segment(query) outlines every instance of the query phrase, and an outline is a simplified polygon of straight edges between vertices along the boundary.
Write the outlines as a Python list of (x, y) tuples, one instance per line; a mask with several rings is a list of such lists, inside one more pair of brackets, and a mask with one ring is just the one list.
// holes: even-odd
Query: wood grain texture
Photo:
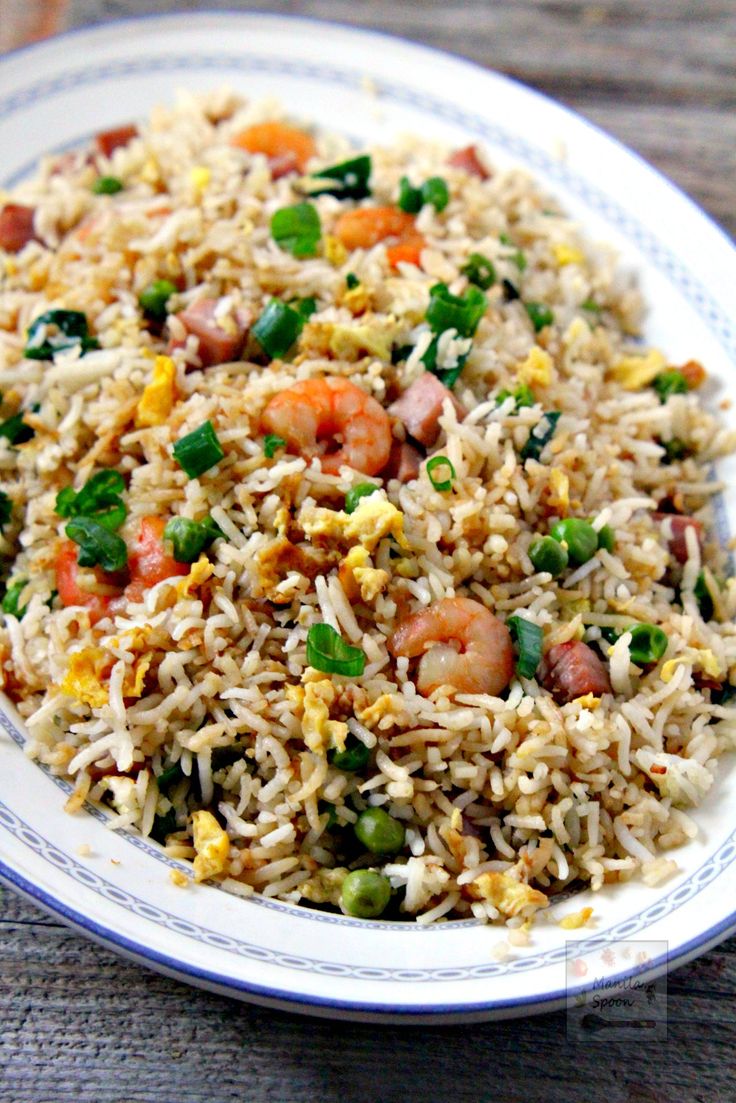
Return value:
[[(736, 939), (672, 974), (669, 981), (668, 1041), (656, 1047), (590, 1042), (583, 1047), (566, 1044), (564, 1014), (469, 1027), (399, 1028), (325, 1022), (266, 1011), (192, 989), (125, 962), (51, 920), (6, 890), (0, 900), (0, 1103), (288, 1103), (363, 1101), (442, 1103), (491, 1100), (512, 1103), (731, 1103), (736, 1097), (735, 1035)], [(673, 179), (733, 235), (736, 230), (736, 2), (726, 0), (620, 0), (586, 4), (575, 0), (434, 0), (402, 4), (392, 0), (258, 0), (258, 9), (304, 14), (387, 31), (450, 50), (518, 78), (567, 103), (624, 141)], [(76, 25), (150, 11), (207, 7), (201, 2), (158, 0), (71, 0), (69, 21)], [(208, 6), (250, 7), (218, 0)]]

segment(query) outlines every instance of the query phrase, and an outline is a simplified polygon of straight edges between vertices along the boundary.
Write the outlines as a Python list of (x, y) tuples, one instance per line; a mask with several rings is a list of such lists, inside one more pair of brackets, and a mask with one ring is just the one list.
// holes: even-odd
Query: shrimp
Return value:
[(319, 455), (324, 473), (338, 475), (341, 466), (347, 465), (368, 475), (376, 475), (388, 462), (392, 440), (390, 419), (381, 405), (353, 383), (340, 377), (303, 379), (276, 395), (268, 404), (261, 418), (263, 431), (283, 437), (291, 450), (309, 458)]
[(285, 174), (283, 170), (304, 172), (309, 161), (316, 154), (316, 144), (308, 133), (284, 123), (274, 121), (256, 124), (237, 134), (232, 138), (231, 143), (252, 153), (261, 153), (267, 156), (272, 166), (276, 165), (279, 175)]
[(514, 655), (511, 637), (507, 626), (478, 601), (465, 598), (447, 598), (410, 616), (401, 622), (389, 640), (388, 647), (393, 656), (420, 657), (416, 686), (425, 697), (442, 685), (451, 685), (457, 692), (498, 695), (510, 682), (514, 672)]
[(368, 207), (354, 209), (343, 213), (337, 220), (334, 230), (335, 235), (347, 249), (369, 248), (386, 239), (393, 239), (394, 243), (387, 246), (386, 255), (391, 267), (396, 268), (401, 261), (419, 265), (422, 250), (426, 244), (424, 238), (416, 229), (414, 216), (393, 207)]

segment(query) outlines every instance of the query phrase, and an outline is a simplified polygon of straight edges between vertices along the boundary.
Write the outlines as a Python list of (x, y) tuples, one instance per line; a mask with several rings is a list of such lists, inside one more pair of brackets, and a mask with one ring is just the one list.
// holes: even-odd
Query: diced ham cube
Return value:
[(388, 463), (382, 474), (385, 479), (398, 479), (401, 483), (405, 483), (418, 477), (423, 456), (416, 448), (407, 442), (401, 442), (395, 441), (392, 446)]
[(581, 641), (572, 640), (552, 647), (545, 657), (546, 670), (543, 679), (544, 686), (551, 692), (558, 704), (565, 704), (579, 697), (591, 694), (598, 696), (612, 692), (608, 673), (602, 661), (591, 647)]
[(491, 173), (479, 157), (477, 147), (473, 144), (452, 153), (447, 159), (447, 163), (454, 167), (462, 169), (471, 175), (475, 175), (482, 180), (490, 179)]
[(9, 204), (0, 209), (0, 248), (13, 253), (17, 253), (29, 242), (37, 239), (34, 228), (34, 221), (35, 209), (26, 206), (15, 204)]
[(431, 372), (425, 370), (388, 409), (388, 413), (402, 421), (409, 435), (426, 447), (431, 447), (435, 442), (439, 434), (439, 418), (442, 413), (444, 400), (449, 397), (461, 421), (467, 412), (447, 387)]
[(655, 521), (660, 522), (670, 551), (679, 564), (684, 564), (688, 558), (688, 553), (686, 533), (688, 528), (694, 529), (698, 544), (702, 547), (702, 523), (691, 517), (675, 514), (656, 512), (652, 514)]
[(97, 150), (108, 158), (116, 149), (126, 145), (139, 133), (138, 129), (135, 125), (130, 124), (96, 134), (95, 141)]
[(277, 180), (285, 176), (295, 172), (299, 170), (299, 164), (297, 156), (292, 152), (287, 152), (281, 154), (268, 157), (268, 163), (272, 179)]
[[(235, 319), (228, 318), (233, 322), (233, 330), (216, 321), (215, 316), (218, 300), (203, 297), (175, 316), (189, 333), (197, 337), (199, 342), (198, 353), (202, 366), (207, 367), (236, 360), (243, 349), (251, 320), (239, 312)], [(169, 345), (169, 353), (184, 343), (179, 340), (170, 340)]]

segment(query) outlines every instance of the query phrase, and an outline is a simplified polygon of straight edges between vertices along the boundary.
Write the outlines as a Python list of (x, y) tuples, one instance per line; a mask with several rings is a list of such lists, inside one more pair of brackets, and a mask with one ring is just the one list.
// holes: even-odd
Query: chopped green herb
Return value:
[(2, 611), (6, 614), (15, 616), (20, 621), (25, 613), (25, 605), (21, 610), (20, 605), (20, 597), (27, 584), (27, 579), (19, 579), (8, 585), (2, 600)]
[(603, 307), (590, 298), (579, 305), (581, 309), (597, 315), (601, 313), (603, 309)]
[(514, 252), (509, 255), (508, 259), (512, 261), (522, 273), (527, 267), (527, 260), (524, 253), (519, 249), (514, 247), (513, 243), (507, 234), (503, 233), (499, 236), (499, 241), (505, 246), (514, 248)]
[(456, 365), (452, 368), (440, 368), (437, 364), (437, 354), (440, 335), (435, 335), (421, 359), (426, 369), (430, 371), (449, 389), (453, 388), (463, 369), (468, 357), (469, 353), (458, 355)]
[(88, 517), (111, 531), (116, 531), (123, 523), (127, 515), (127, 510), (120, 496), (125, 489), (125, 481), (119, 473), (111, 469), (104, 469), (91, 477), (79, 492), (75, 492), (72, 487), (67, 487), (58, 493), (54, 509), (58, 515), (64, 517)]
[(652, 386), (659, 396), (662, 403), (665, 404), (669, 397), (674, 394), (684, 394), (688, 392), (689, 388), (686, 380), (683, 374), (677, 369), (672, 369), (659, 373), (653, 381)]
[(81, 567), (99, 566), (108, 573), (121, 570), (127, 564), (127, 548), (122, 538), (88, 517), (80, 517), (72, 520), (65, 527), (65, 534), (79, 546), (78, 562)]
[(346, 285), (348, 290), (353, 290), (359, 286), (360, 282), (358, 278), (354, 273), (350, 272), (345, 276)]
[(311, 196), (329, 194), (341, 199), (361, 199), (369, 197), (371, 193), (369, 182), (372, 169), (371, 156), (362, 155), (314, 172), (305, 184)]
[(274, 434), (267, 434), (264, 438), (264, 453), (267, 458), (273, 458), (277, 450), (286, 447), (287, 441), (283, 438)]
[(0, 436), (8, 440), (11, 445), (15, 446), (25, 443), (34, 437), (35, 431), (32, 427), (28, 426), (24, 420), (23, 411), (17, 413), (0, 423)]
[(224, 453), (212, 423), (208, 420), (191, 432), (178, 440), (173, 448), (173, 455), (180, 466), (190, 478), (196, 478), (217, 464), (224, 457)]
[(346, 643), (332, 627), (325, 623), (318, 623), (309, 628), (307, 637), (306, 656), (308, 664), (321, 672), (338, 674), (351, 677), (358, 677), (362, 675), (365, 667), (366, 658), (363, 651)]
[(693, 594), (696, 599), (702, 619), (707, 622), (713, 619), (715, 608), (714, 601), (708, 581), (705, 572), (701, 570), (698, 575), (693, 590)]
[(306, 321), (314, 314), (317, 309), (317, 303), (314, 297), (301, 298), (295, 302), (294, 307), (301, 317)]
[(507, 302), (515, 301), (520, 299), (520, 293), (514, 284), (508, 279), (504, 278), (502, 281), (502, 285), (504, 293), (504, 297)]
[[(456, 477), (456, 472), (454, 466), (448, 458), (444, 456), (435, 456), (428, 461), (426, 467), (427, 474), (435, 490), (441, 492), (451, 490), (453, 481)], [(433, 473), (439, 467), (447, 468), (451, 477), (443, 479), (436, 479)]]
[(345, 496), (344, 512), (351, 514), (356, 510), (361, 499), (371, 495), (381, 488), (373, 483), (360, 483), (348, 490)]
[(215, 539), (223, 536), (222, 531), (215, 521), (209, 515), (203, 519), (198, 521), (182, 517), (175, 517), (168, 521), (164, 530), (164, 539), (172, 542), (174, 559), (181, 563), (192, 563), (196, 561), (203, 550), (213, 543)]
[(493, 263), (480, 253), (475, 252), (470, 254), (466, 263), (460, 270), (467, 278), (470, 283), (485, 291), (491, 287), (496, 281), (496, 272)]
[(273, 297), (252, 328), (252, 334), (266, 353), (272, 359), (284, 357), (295, 343), (302, 331), (304, 324), (303, 314)]
[(97, 339), (89, 335), (88, 321), (84, 312), (56, 309), (45, 312), (35, 319), (27, 331), (27, 341), (23, 356), (29, 359), (51, 360), (57, 352), (80, 346), (82, 355), (91, 350), (100, 347)]
[(2, 532), (5, 526), (11, 519), (13, 503), (12, 500), (7, 493), (0, 491), (0, 532)]
[(418, 213), (424, 204), (430, 204), (439, 212), (445, 209), (449, 201), (449, 190), (445, 181), (440, 177), (432, 177), (427, 180), (419, 187), (412, 186), (408, 178), (404, 176), (400, 179), (398, 205), (403, 212), (414, 214)]
[(172, 786), (180, 781), (185, 777), (180, 762), (177, 762), (172, 765), (164, 769), (161, 774), (156, 777), (156, 780), (159, 791), (164, 793)]
[(162, 845), (165, 845), (166, 837), (177, 830), (177, 821), (175, 809), (171, 808), (165, 815), (156, 814), (154, 818), (153, 824), (150, 831), (150, 837)]
[(513, 396), (515, 403), (515, 411), (525, 407), (533, 407), (536, 403), (536, 399), (530, 387), (526, 384), (522, 384), (512, 392), (507, 389), (500, 390), (496, 398), (496, 404), (500, 405), (509, 398)]
[(115, 194), (122, 190), (124, 186), (122, 182), (119, 178), (112, 176), (100, 176), (93, 184), (91, 189), (94, 194), (105, 195), (110, 195)]
[(543, 631), (540, 626), (518, 615), (514, 615), (506, 621), (517, 651), (518, 656), (515, 666), (518, 675), (528, 679), (534, 677), (541, 661), (543, 641)]
[(527, 441), (521, 450), (520, 457), (523, 463), (529, 459), (539, 460), (544, 448), (553, 437), (561, 412), (557, 411), (552, 411), (543, 415), (539, 422), (532, 430)]
[(414, 345), (393, 346), (391, 354), (391, 364), (396, 365), (407, 360), (413, 349)]
[(407, 213), (414, 214), (419, 212), (423, 204), (422, 193), (420, 188), (412, 186), (407, 176), (403, 176), (400, 180), (399, 189), (398, 205), (401, 210)]
[(683, 460), (690, 454), (690, 450), (686, 444), (680, 438), (673, 438), (667, 441), (658, 441), (665, 451), (665, 455), (662, 462), (669, 464)]
[(535, 332), (539, 332), (547, 326), (552, 324), (554, 320), (554, 315), (552, 310), (547, 306), (543, 304), (535, 302), (526, 302), (525, 308), (534, 328)]
[(276, 211), (272, 216), (270, 225), (272, 237), (280, 247), (296, 257), (315, 256), (321, 235), (321, 224), (318, 212), (312, 203), (302, 202)]
[(456, 296), (450, 293), (446, 284), (439, 283), (430, 288), (430, 299), (425, 317), (433, 332), (439, 334), (449, 329), (455, 329), (460, 337), (473, 337), (488, 304), (487, 296), (476, 286), (470, 286), (462, 296)]
[(145, 288), (138, 297), (139, 304), (147, 317), (155, 321), (163, 322), (167, 316), (167, 305), (170, 298), (177, 292), (177, 288), (170, 280), (160, 279), (154, 281)]

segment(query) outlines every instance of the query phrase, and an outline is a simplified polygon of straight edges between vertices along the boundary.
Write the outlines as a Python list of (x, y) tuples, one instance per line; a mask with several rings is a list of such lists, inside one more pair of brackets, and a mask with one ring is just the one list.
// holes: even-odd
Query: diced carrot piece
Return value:
[(268, 122), (254, 125), (237, 134), (231, 139), (231, 143), (252, 153), (261, 153), (283, 166), (289, 157), (293, 157), (296, 167), (301, 172), (305, 171), (308, 161), (316, 154), (316, 145), (311, 136), (304, 131), (280, 122)]
[(368, 207), (355, 209), (344, 212), (335, 223), (334, 234), (347, 249), (369, 248), (386, 239), (392, 237), (401, 240), (417, 237), (414, 216), (394, 207)]
[(77, 545), (69, 539), (62, 543), (57, 554), (55, 567), (56, 573), (56, 588), (64, 606), (83, 606), (88, 609), (91, 622), (95, 623), (108, 613), (111, 600), (111, 595), (97, 594), (81, 588), (77, 578), (79, 570)]
[(386, 256), (392, 268), (397, 268), (400, 262), (404, 262), (419, 266), (421, 253), (427, 243), (421, 235), (414, 234), (409, 238), (400, 241), (395, 245), (388, 246), (386, 250)]
[(696, 389), (701, 386), (707, 376), (706, 370), (698, 361), (690, 360), (677, 369), (685, 380), (689, 389)]

